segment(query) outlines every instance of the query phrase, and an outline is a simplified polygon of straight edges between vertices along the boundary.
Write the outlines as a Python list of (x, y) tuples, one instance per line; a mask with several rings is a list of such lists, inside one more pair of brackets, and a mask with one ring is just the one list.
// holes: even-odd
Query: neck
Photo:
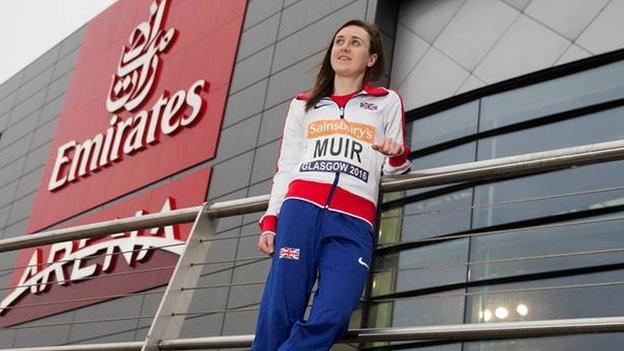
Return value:
[(334, 84), (333, 95), (345, 95), (359, 91), (362, 89), (363, 83), (364, 74), (363, 73), (357, 77), (347, 77), (343, 76), (335, 75), (334, 80)]

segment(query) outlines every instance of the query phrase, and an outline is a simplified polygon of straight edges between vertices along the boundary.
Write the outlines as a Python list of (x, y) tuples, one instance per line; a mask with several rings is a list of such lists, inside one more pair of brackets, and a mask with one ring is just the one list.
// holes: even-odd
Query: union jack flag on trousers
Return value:
[(300, 250), (301, 249), (297, 248), (282, 247), (280, 250), (279, 258), (291, 259), (298, 260), (300, 254)]

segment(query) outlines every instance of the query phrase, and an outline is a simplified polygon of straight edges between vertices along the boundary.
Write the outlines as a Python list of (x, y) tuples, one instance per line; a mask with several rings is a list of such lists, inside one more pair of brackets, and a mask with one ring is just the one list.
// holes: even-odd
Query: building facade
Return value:
[[(168, 1), (120, 0), (0, 86), (0, 236), (5, 239), (40, 230), (158, 211), (269, 193), (287, 105), (294, 95), (309, 88), (334, 30), (354, 17), (378, 24), (389, 66), (382, 83), (402, 93), (415, 170), (579, 145), (622, 139), (624, 80), (623, 0), (415, 0), (411, 1), (353, 0), (256, 0), (232, 2), (229, 8), (218, 1)], [(622, 160), (495, 181), (470, 182), (385, 194), (380, 205), (376, 255), (369, 286), (352, 322), (353, 327), (393, 327), (610, 316), (622, 315), (621, 258)], [(52, 286), (47, 290), (26, 289), (0, 317), (0, 348), (144, 340), (168, 278), (166, 268), (153, 277), (149, 273), (172, 264), (176, 250), (154, 250), (140, 243), (124, 251), (122, 244), (138, 234), (126, 233), (101, 243), (106, 251), (96, 269), (67, 253), (80, 252), (99, 244), (88, 242), (37, 251), (0, 253), (0, 278), (4, 299), (29, 281)], [(203, 273), (180, 337), (252, 334), (268, 262), (256, 250), (258, 214), (221, 218)], [(401, 346), (382, 344), (339, 346), (335, 349), (514, 350), (552, 350), (619, 349), (623, 337), (618, 333), (493, 341), (411, 343)], [(123, 121), (130, 121), (126, 133), (150, 131), (148, 122), (140, 129), (142, 110), (146, 116), (161, 116), (151, 143), (118, 142), (119, 160), (92, 156), (100, 164), (65, 162), (59, 148), (73, 140), (84, 149), (86, 139), (104, 150), (109, 126), (112, 146)], [(151, 53), (141, 64), (151, 66), (154, 84), (144, 84), (145, 94), (123, 95), (127, 66), (142, 34), (148, 23)], [(188, 226), (154, 231), (154, 237), (182, 241)], [(40, 265), (61, 267), (40, 280)], [(153, 113), (155, 104), (164, 96), (161, 113)], [(146, 250), (133, 255), (123, 255), (137, 247)]]

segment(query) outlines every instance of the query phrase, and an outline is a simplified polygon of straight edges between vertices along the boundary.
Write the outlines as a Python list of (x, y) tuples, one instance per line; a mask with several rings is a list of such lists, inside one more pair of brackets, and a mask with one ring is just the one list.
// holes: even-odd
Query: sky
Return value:
[(0, 0), (0, 45), (2, 54), (0, 58), (0, 85), (80, 27), (115, 2), (117, 0)]

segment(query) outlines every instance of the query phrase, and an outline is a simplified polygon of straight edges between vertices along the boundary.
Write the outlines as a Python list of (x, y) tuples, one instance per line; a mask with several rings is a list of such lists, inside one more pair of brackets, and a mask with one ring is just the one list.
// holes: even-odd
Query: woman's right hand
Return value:
[(269, 231), (265, 231), (260, 235), (257, 246), (258, 249), (265, 254), (270, 256), (273, 255), (274, 251), (274, 247), (275, 233)]

